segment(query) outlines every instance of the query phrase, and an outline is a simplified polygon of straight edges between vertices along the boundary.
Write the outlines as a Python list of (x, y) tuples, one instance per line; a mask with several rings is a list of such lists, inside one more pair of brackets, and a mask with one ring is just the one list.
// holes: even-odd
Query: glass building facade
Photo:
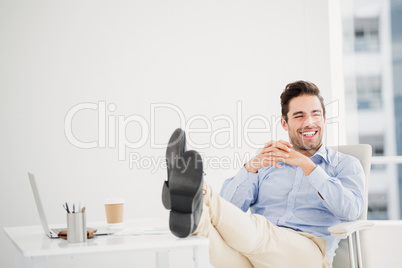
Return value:
[(373, 146), (373, 161), (369, 191), (369, 219), (390, 220), (401, 219), (402, 211), (402, 156), (402, 114), (402, 0), (356, 0), (352, 2), (342, 1), (344, 53), (344, 65), (345, 103), (347, 115), (347, 135), (348, 143), (366, 143)]

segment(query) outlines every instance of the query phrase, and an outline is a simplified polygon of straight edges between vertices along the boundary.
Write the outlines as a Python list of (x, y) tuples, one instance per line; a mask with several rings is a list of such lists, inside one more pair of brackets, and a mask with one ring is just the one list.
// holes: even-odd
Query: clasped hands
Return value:
[(297, 151), (292, 149), (293, 145), (286, 141), (281, 140), (277, 141), (272, 140), (266, 144), (260, 153), (244, 165), (246, 169), (249, 172), (255, 173), (261, 168), (270, 166), (274, 166), (278, 168), (281, 168), (280, 162), (295, 166), (301, 167), (306, 176), (308, 175), (315, 169), (316, 165), (312, 162), (310, 158)]

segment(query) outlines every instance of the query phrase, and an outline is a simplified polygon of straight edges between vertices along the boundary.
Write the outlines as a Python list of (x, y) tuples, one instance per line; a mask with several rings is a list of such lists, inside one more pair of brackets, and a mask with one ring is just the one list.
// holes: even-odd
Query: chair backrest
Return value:
[[(342, 153), (356, 157), (360, 161), (364, 171), (365, 175), (364, 204), (364, 208), (358, 220), (367, 220), (368, 200), (368, 194), (370, 171), (371, 167), (372, 147), (367, 144), (360, 144), (358, 145), (345, 145), (332, 147), (330, 146), (328, 147), (332, 149), (338, 151)], [(348, 246), (347, 239), (344, 239), (340, 241), (339, 247), (336, 251), (336, 255), (333, 262), (333, 268), (348, 268), (350, 267)], [(366, 235), (363, 230), (360, 234), (361, 251), (362, 255), (363, 265), (366, 268), (370, 268), (370, 256), (368, 240)]]

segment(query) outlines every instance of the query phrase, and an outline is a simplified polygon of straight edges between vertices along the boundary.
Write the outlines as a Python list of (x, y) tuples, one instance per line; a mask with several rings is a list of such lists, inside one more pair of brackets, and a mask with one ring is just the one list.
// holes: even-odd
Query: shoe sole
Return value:
[(183, 164), (173, 168), (170, 175), (169, 187), (171, 206), (170, 218), (169, 223), (171, 232), (178, 237), (186, 237), (195, 231), (198, 225), (202, 209), (203, 168), (201, 156), (195, 151), (188, 151), (183, 154)]
[(170, 210), (171, 208), (170, 196), (169, 183), (170, 173), (174, 166), (179, 162), (185, 151), (186, 147), (186, 139), (185, 132), (179, 128), (174, 131), (169, 140), (166, 152), (167, 176), (168, 180), (164, 182), (162, 192), (162, 203), (166, 210)]
[(183, 155), (186, 149), (186, 139), (185, 132), (181, 129), (179, 128), (174, 131), (169, 140), (166, 152), (166, 159), (168, 170), (168, 172), (180, 159)]

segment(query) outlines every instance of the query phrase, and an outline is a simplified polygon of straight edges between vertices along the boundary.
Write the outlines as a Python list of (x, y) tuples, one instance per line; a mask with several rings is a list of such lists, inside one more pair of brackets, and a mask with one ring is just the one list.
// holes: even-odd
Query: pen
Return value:
[(69, 206), (68, 208), (68, 203), (66, 201), (65, 205), (66, 203), (66, 207), (67, 213), (70, 213)]
[(79, 202), (79, 204), (76, 210), (75, 203), (73, 203), (72, 210), (70, 211), (69, 207), (67, 202), (64, 203), (66, 204), (62, 204), (63, 208), (68, 212), (66, 213), (84, 213), (86, 209), (85, 204), (82, 206), (81, 207), (81, 202)]

